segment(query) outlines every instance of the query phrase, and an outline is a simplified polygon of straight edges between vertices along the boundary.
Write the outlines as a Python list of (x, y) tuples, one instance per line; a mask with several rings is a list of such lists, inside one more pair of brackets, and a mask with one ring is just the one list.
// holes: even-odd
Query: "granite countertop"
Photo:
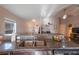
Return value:
[(6, 42), (1, 45), (0, 46), (0, 51), (11, 51), (24, 50), (29, 50), (27, 49), (32, 50), (47, 50), (60, 49), (79, 49), (79, 44), (77, 44), (73, 42), (69, 42), (65, 43), (68, 45), (64, 48), (60, 47), (62, 46), (56, 46), (58, 45), (60, 44), (55, 45), (55, 47), (53, 44), (52, 46), (48, 48), (49, 47), (44, 48), (46, 47), (42, 48), (29, 48), (31, 49), (27, 48), (15, 48), (14, 44), (9, 42)]
[(0, 51), (13, 51), (15, 48), (14, 44), (13, 44), (9, 42), (4, 42), (6, 43), (2, 43), (0, 46)]

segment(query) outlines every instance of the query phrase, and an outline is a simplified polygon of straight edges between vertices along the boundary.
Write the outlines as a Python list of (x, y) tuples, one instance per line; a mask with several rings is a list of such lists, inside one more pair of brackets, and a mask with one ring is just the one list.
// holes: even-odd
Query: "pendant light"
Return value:
[(63, 19), (66, 19), (67, 18), (66, 9), (64, 9), (64, 12)]

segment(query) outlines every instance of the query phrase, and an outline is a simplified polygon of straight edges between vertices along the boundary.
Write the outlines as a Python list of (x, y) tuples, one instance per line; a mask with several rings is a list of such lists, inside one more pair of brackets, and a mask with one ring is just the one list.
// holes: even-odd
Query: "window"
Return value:
[(16, 22), (11, 20), (6, 20), (5, 23), (5, 34), (12, 34), (16, 33)]

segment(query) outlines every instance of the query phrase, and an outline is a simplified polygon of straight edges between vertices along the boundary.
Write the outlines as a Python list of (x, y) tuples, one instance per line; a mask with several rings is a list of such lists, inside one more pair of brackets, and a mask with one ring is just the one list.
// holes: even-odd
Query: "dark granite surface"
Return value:
[(2, 43), (0, 46), (0, 51), (5, 51), (18, 50), (26, 50), (30, 49), (35, 50), (45, 50), (58, 49), (79, 49), (79, 44), (77, 44), (73, 42), (66, 42), (66, 46), (63, 48), (60, 42), (55, 43), (57, 44), (53, 44), (49, 47), (45, 47), (35, 48), (19, 48), (21, 47), (17, 48), (18, 47), (15, 48), (14, 44), (9, 42), (4, 42), (6, 43)]
[[(75, 50), (79, 50), (79, 44), (77, 44), (73, 42), (66, 42), (66, 47), (63, 48), (60, 43), (61, 42), (57, 42), (55, 45), (51, 45), (51, 47), (47, 48), (49, 47), (36, 48), (16, 48), (18, 47), (15, 48), (14, 44), (9, 42), (6, 42), (0, 45), (0, 52), (4, 52), (5, 55), (5, 52), (8, 56), (9, 54), (12, 55), (21, 55), (19, 54), (24, 55), (52, 55), (54, 53), (52, 52), (53, 50), (58, 51), (63, 50), (61, 51), (67, 50), (67, 51)], [(56, 55), (58, 53), (57, 51)], [(69, 49), (70, 49), (71, 50), (69, 50)], [(63, 52), (63, 54), (64, 54), (64, 53)]]

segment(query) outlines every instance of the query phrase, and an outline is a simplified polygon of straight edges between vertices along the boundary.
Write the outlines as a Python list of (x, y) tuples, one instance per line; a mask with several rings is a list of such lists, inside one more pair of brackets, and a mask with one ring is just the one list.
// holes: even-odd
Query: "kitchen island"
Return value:
[[(18, 48), (14, 46), (15, 45), (9, 42), (5, 42), (5, 43), (3, 43), (2, 45), (0, 45), (0, 53), (1, 55), (79, 55), (79, 47), (78, 47), (78, 44), (75, 44), (74, 42), (68, 42), (69, 43), (69, 46), (68, 45), (66, 47), (63, 48), (62, 46), (61, 47), (59, 46), (59, 47), (56, 47), (52, 45), (51, 47), (48, 48), (48, 47), (42, 47), (42, 48)], [(75, 45), (75, 46), (74, 46)], [(7, 47), (8, 46), (8, 47)], [(7, 48), (6, 47), (7, 47)]]

